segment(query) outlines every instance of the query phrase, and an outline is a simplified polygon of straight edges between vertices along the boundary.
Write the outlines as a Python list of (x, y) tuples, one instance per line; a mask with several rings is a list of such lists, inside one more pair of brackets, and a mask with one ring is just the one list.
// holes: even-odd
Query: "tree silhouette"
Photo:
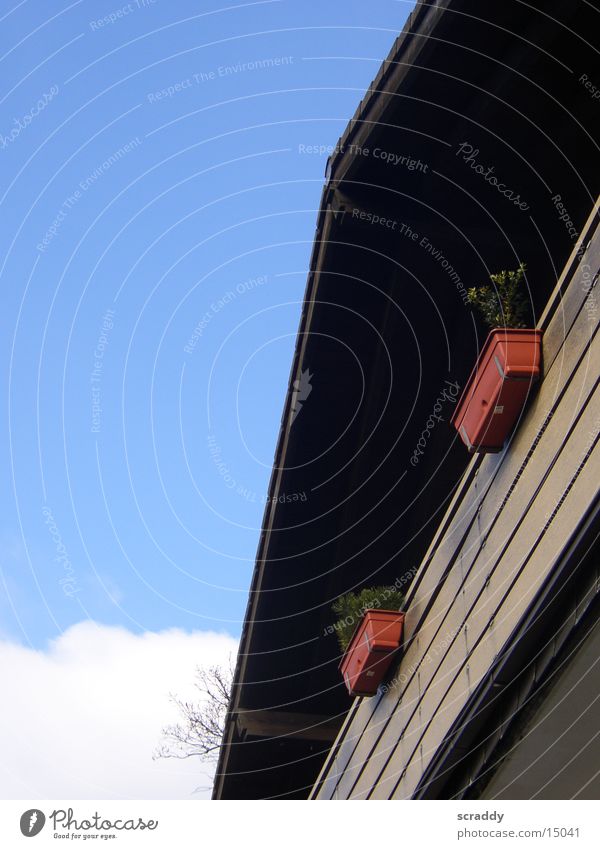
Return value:
[(198, 757), (204, 761), (216, 761), (221, 746), (225, 720), (233, 679), (233, 665), (229, 657), (228, 665), (224, 667), (216, 665), (196, 668), (196, 679), (194, 685), (200, 695), (199, 701), (186, 701), (173, 694), (169, 695), (170, 701), (177, 706), (182, 720), (175, 724), (165, 726), (162, 730), (163, 741), (154, 752), (153, 759), (164, 758), (180, 758)]

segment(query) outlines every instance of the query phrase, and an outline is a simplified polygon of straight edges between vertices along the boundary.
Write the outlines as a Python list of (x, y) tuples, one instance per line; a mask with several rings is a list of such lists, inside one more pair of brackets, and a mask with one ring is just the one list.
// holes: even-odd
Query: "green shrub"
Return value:
[(487, 285), (469, 289), (467, 293), (469, 302), (479, 310), (486, 323), (491, 327), (498, 327), (521, 328), (531, 326), (529, 321), (530, 307), (524, 284), (525, 265), (521, 263), (515, 271), (504, 271), (489, 276), (493, 285)]
[(400, 610), (404, 602), (404, 595), (394, 587), (379, 586), (364, 589), (357, 593), (350, 592), (337, 599), (332, 606), (333, 611), (339, 618), (334, 625), (341, 650), (345, 651), (355, 630), (365, 611), (370, 608), (393, 610)]

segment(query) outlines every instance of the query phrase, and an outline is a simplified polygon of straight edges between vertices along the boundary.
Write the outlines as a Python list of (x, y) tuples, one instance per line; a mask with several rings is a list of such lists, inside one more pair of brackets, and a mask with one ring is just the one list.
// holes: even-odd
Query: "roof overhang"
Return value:
[[(559, 193), (577, 228), (582, 226), (598, 191), (597, 144), (584, 129), (596, 105), (574, 76), (566, 86), (565, 65), (577, 75), (579, 47), (568, 28), (585, 27), (586, 3), (548, 2), (539, 7), (513, 2), (486, 5), (448, 0), (435, 4), (418, 3), (328, 163), (299, 330), (242, 635), (232, 695), (214, 788), (214, 798), (306, 797), (350, 703), (337, 671), (339, 653), (332, 627), (331, 603), (343, 592), (367, 585), (411, 580), (470, 458), (445, 421), (428, 430), (426, 425), (436, 402), (451, 416), (445, 381), (464, 383), (483, 340), (482, 331), (465, 302), (465, 288), (487, 279), (488, 273), (526, 261), (530, 291), (536, 311), (541, 312), (574, 243), (552, 200)], [(299, 382), (308, 370), (313, 390), (299, 411), (296, 405)], [(484, 175), (490, 167), (507, 189), (503, 194)], [(427, 429), (427, 450), (414, 454)]]

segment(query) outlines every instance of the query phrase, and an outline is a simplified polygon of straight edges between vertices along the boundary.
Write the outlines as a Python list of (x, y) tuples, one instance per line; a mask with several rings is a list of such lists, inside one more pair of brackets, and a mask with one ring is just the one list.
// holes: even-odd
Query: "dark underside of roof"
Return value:
[[(341, 593), (367, 585), (408, 581), (418, 566), (470, 457), (447, 423), (452, 407), (445, 381), (464, 384), (486, 332), (465, 303), (464, 289), (484, 282), (491, 272), (525, 263), (535, 313), (541, 312), (573, 247), (573, 237), (559, 216), (557, 194), (577, 229), (582, 228), (600, 188), (597, 145), (600, 105), (580, 81), (583, 74), (600, 85), (598, 51), (585, 45), (598, 36), (598, 11), (587, 2), (445, 2), (418, 5), (342, 138), (339, 152), (332, 157), (321, 205), (304, 306), (255, 569), (214, 793), (216, 798), (306, 797), (350, 704), (338, 673), (339, 652), (332, 626), (331, 604)], [(290, 426), (295, 381), (308, 369), (312, 390)], [(443, 422), (428, 430), (426, 450), (410, 463), (434, 406), (441, 397)], [(406, 159), (395, 165), (381, 157), (386, 152)], [(493, 173), (504, 186), (504, 194), (488, 179)]]

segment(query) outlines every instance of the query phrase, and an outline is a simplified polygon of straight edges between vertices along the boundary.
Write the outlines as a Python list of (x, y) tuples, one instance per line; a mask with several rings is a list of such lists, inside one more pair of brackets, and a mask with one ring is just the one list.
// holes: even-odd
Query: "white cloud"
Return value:
[[(0, 678), (3, 692), (0, 704), (0, 798), (9, 799), (189, 799), (208, 798), (214, 767), (193, 759), (152, 761), (152, 753), (159, 741), (162, 726), (179, 718), (168, 698), (169, 691), (183, 697), (192, 697), (195, 666), (226, 662), (230, 653), (236, 655), (237, 641), (225, 634), (198, 631), (189, 633), (176, 629), (135, 635), (123, 628), (105, 626), (89, 621), (73, 625), (43, 651), (35, 651), (7, 641), (0, 641)], [(198, 786), (206, 788), (203, 792), (193, 794)]]

